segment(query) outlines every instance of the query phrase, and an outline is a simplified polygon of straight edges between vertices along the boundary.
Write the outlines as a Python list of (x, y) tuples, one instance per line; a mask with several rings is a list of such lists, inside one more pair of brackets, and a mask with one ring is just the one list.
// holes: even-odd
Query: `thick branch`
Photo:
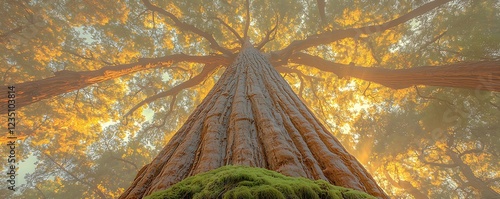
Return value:
[(152, 11), (157, 12), (168, 17), (169, 18), (173, 21), (175, 26), (176, 26), (182, 30), (186, 30), (194, 33), (206, 39), (211, 43), (210, 47), (226, 55), (231, 56), (232, 54), (230, 51), (220, 46), (212, 35), (190, 24), (185, 23), (179, 20), (176, 16), (169, 12), (161, 8), (154, 5), (148, 0), (142, 0), (143, 4), (147, 7), (146, 8)]
[(382, 24), (378, 25), (367, 26), (358, 28), (352, 28), (341, 30), (334, 30), (311, 36), (304, 40), (299, 40), (293, 41), (290, 45), (283, 49), (279, 51), (272, 53), (282, 58), (281, 59), (285, 62), (291, 54), (297, 51), (303, 50), (311, 47), (326, 44), (346, 38), (359, 36), (361, 34), (369, 34), (377, 32), (382, 32), (396, 26), (406, 22), (412, 19), (422, 15), (431, 10), (452, 0), (435, 0), (420, 7), (400, 17)]
[(461, 158), (459, 154), (450, 148), (455, 145), (455, 139), (453, 135), (448, 136), (447, 145), (445, 153), (451, 160), (453, 163), (449, 164), (445, 164), (430, 162), (426, 162), (423, 151), (419, 157), (419, 159), (424, 163), (433, 166), (448, 168), (457, 167), (460, 172), (467, 180), (467, 184), (480, 192), (482, 198), (500, 198), (500, 194), (496, 192), (491, 188), (490, 188), (486, 182), (476, 176), (470, 166), (465, 163)]
[[(141, 71), (166, 65), (169, 65), (175, 62), (192, 62), (208, 64), (226, 64), (230, 62), (229, 59), (221, 55), (199, 56), (193, 56), (182, 54), (177, 54), (156, 58), (142, 58), (137, 62), (113, 66), (106, 66), (98, 70), (88, 71), (66, 71), (66, 70), (55, 72), (55, 76), (45, 79), (15, 84), (16, 100), (16, 108), (20, 108), (33, 103), (65, 93), (84, 88), (90, 85), (119, 77)], [(0, 112), (7, 112), (7, 103), (9, 99), (7, 95), (0, 95)], [(7, 93), (7, 85), (5, 85), (0, 88), (0, 92)]]
[(201, 73), (190, 79), (166, 91), (162, 92), (159, 93), (153, 96), (149, 97), (135, 105), (135, 106), (124, 115), (124, 117), (126, 117), (131, 114), (139, 108), (145, 104), (152, 102), (158, 99), (178, 94), (179, 92), (183, 90), (197, 85), (206, 79), (210, 74), (210, 73), (216, 69), (217, 68), (212, 65), (206, 65), (201, 72)]
[(491, 188), (481, 179), (477, 177), (476, 176), (470, 166), (463, 162), (462, 160), (457, 153), (449, 149), (446, 152), (446, 153), (458, 167), (460, 171), (465, 177), (470, 184), (470, 186), (471, 186), (478, 190), (481, 194), (482, 198), (500, 198), (500, 194), (496, 192)]
[(418, 85), (453, 87), (484, 90), (500, 92), (500, 61), (489, 61), (467, 62), (438, 66), (423, 66), (404, 69), (390, 69), (370, 67), (365, 67), (341, 64), (325, 60), (319, 57), (313, 56), (303, 53), (296, 53), (291, 57), (291, 61), (298, 64), (308, 65), (327, 72), (332, 72), (341, 77), (348, 76), (377, 83), (393, 89), (400, 89)]
[[(266, 33), (266, 35), (263, 39), (262, 41), (257, 44), (256, 49), (260, 50), (262, 47), (270, 41), (274, 40), (275, 36), (277, 33), (277, 28), (279, 24), (279, 17), (277, 17), (275, 26), (270, 30)], [(272, 36), (270, 35), (273, 34)]]

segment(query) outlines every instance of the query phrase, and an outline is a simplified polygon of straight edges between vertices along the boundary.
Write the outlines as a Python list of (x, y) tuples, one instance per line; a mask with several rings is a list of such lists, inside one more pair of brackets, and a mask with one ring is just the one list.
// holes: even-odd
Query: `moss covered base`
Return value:
[(339, 199), (376, 198), (363, 192), (358, 191), (342, 187), (334, 186), (323, 180), (318, 180), (314, 181), (306, 178), (297, 178), (285, 176), (276, 172), (260, 168), (241, 166), (225, 166), (214, 170), (184, 179), (184, 180), (174, 185), (168, 189), (156, 192), (145, 198), (148, 199), (182, 199), (186, 198), (205, 199), (214, 199), (218, 198), (231, 199), (329, 199)]

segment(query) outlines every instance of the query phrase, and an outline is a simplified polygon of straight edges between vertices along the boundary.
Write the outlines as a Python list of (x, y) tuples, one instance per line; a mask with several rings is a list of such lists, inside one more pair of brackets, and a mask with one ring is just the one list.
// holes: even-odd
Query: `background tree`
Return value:
[[(37, 168), (25, 177), (30, 181), (17, 192), (19, 197), (67, 198), (72, 197), (116, 197), (124, 191), (140, 167), (152, 159), (219, 78), (224, 69), (239, 51), (245, 33), (264, 52), (268, 53), (273, 64), (329, 130), (370, 170), (390, 196), (418, 196), (418, 192), (430, 198), (454, 196), (461, 197), (499, 194), (497, 127), (499, 100), (497, 93), (482, 90), (498, 91), (499, 13), (499, 3), (494, 1), (399, 1), (387, 0), (378, 2), (325, 1), (323, 14), (318, 1), (219, 1), (211, 3), (199, 1), (144, 2), (50, 1), (4, 1), (0, 9), (9, 15), (1, 19), (0, 40), (2, 84), (19, 86), (19, 104), (26, 98), (26, 106), (18, 110), (17, 131), (21, 138), (18, 159), (37, 159)], [(430, 75), (413, 75), (419, 66), (451, 66), (431, 68), (445, 73), (434, 72)], [(451, 86), (475, 89), (467, 90), (431, 86)], [(417, 83), (405, 81), (417, 77), (425, 78)], [(410, 190), (392, 184), (410, 184)], [(42, 81), (51, 86), (32, 87)], [(252, 23), (247, 27), (247, 16), (251, 16)], [(397, 76), (409, 70), (410, 76)], [(473, 172), (473, 176), (466, 173), (468, 166)], [(23, 92), (23, 85), (32, 85)], [(325, 20), (318, 24), (321, 14)], [(415, 88), (415, 84), (428, 86)]]

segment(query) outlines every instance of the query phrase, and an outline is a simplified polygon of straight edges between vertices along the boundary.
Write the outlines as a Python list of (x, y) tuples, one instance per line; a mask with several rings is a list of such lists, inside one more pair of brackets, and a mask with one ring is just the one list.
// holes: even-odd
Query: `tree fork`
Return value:
[(336, 185), (363, 191), (380, 198), (389, 198), (354, 157), (348, 153), (336, 138), (324, 127), (304, 104), (266, 58), (251, 45), (245, 45), (234, 62), (226, 70), (218, 82), (157, 157), (149, 164), (143, 167), (130, 187), (119, 198), (141, 198), (159, 190), (165, 189), (187, 177), (218, 168), (225, 165), (242, 165), (266, 168), (290, 176), (298, 176), (314, 179), (322, 179)]

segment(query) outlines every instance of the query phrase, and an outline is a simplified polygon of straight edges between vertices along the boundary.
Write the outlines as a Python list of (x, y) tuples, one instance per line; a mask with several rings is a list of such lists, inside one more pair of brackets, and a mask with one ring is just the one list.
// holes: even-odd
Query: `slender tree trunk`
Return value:
[(333, 184), (363, 191), (378, 197), (387, 198), (384, 192), (356, 159), (346, 151), (343, 147), (300, 100), (286, 82), (261, 53), (247, 44), (234, 62), (229, 67), (211, 91), (167, 145), (152, 162), (141, 169), (133, 183), (119, 198), (140, 198), (159, 190), (165, 189), (187, 177), (226, 165), (244, 165), (269, 169), (290, 176), (298, 176), (314, 179), (323, 179)]

